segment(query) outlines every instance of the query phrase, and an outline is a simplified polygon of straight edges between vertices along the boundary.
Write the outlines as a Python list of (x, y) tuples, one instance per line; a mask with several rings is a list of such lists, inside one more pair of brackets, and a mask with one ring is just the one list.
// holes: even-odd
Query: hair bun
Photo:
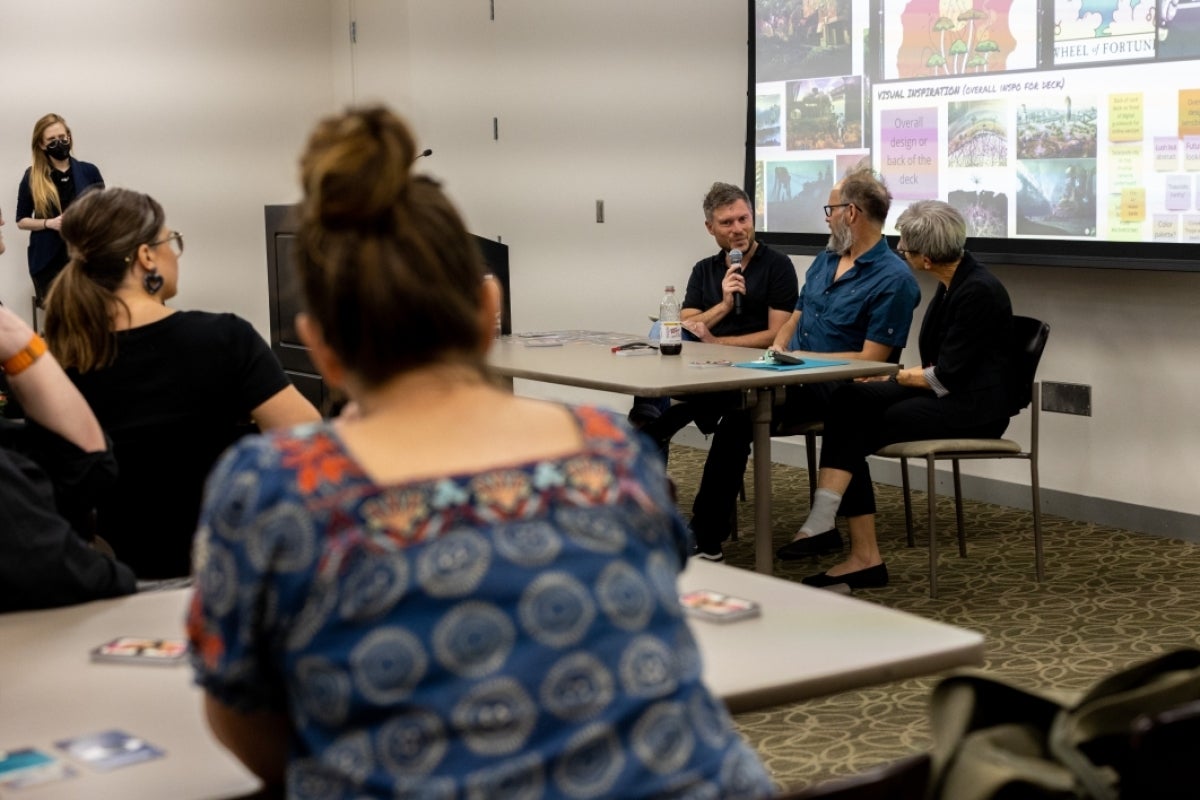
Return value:
[(312, 136), (301, 164), (302, 179), (306, 194), (306, 215), (328, 229), (350, 229), (367, 230), (390, 229), (398, 209), (407, 205), (411, 178), (411, 168), (416, 151), (413, 137), (405, 124), (384, 107), (371, 107), (326, 120), (319, 124)]

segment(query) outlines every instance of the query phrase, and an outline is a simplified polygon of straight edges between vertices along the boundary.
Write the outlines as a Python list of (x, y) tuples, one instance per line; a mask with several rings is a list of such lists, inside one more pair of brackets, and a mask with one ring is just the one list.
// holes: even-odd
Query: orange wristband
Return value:
[(18, 375), (29, 367), (41, 356), (46, 353), (47, 347), (43, 338), (36, 333), (34, 333), (28, 344), (14, 355), (4, 361), (0, 368), (6, 374), (10, 376)]

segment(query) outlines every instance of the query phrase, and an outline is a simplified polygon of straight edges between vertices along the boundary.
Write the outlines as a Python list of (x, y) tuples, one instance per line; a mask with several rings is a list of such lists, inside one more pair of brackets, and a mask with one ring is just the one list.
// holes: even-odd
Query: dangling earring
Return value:
[(158, 272), (156, 268), (150, 268), (144, 278), (143, 283), (145, 290), (152, 296), (157, 294), (162, 288), (164, 283), (164, 279)]

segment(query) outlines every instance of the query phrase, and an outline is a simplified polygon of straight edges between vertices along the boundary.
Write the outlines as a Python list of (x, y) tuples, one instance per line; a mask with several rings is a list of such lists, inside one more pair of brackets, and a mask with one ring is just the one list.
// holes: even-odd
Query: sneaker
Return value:
[(694, 557), (705, 560), (719, 563), (725, 560), (723, 552), (719, 550), (715, 553), (709, 553), (697, 550), (693, 555)]

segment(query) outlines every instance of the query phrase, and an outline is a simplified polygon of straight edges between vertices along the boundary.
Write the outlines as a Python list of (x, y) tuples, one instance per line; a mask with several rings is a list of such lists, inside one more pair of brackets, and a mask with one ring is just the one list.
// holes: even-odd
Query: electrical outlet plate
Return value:
[(1091, 416), (1091, 385), (1042, 381), (1041, 386), (1041, 410), (1049, 412), (1062, 413), (1086, 416)]

